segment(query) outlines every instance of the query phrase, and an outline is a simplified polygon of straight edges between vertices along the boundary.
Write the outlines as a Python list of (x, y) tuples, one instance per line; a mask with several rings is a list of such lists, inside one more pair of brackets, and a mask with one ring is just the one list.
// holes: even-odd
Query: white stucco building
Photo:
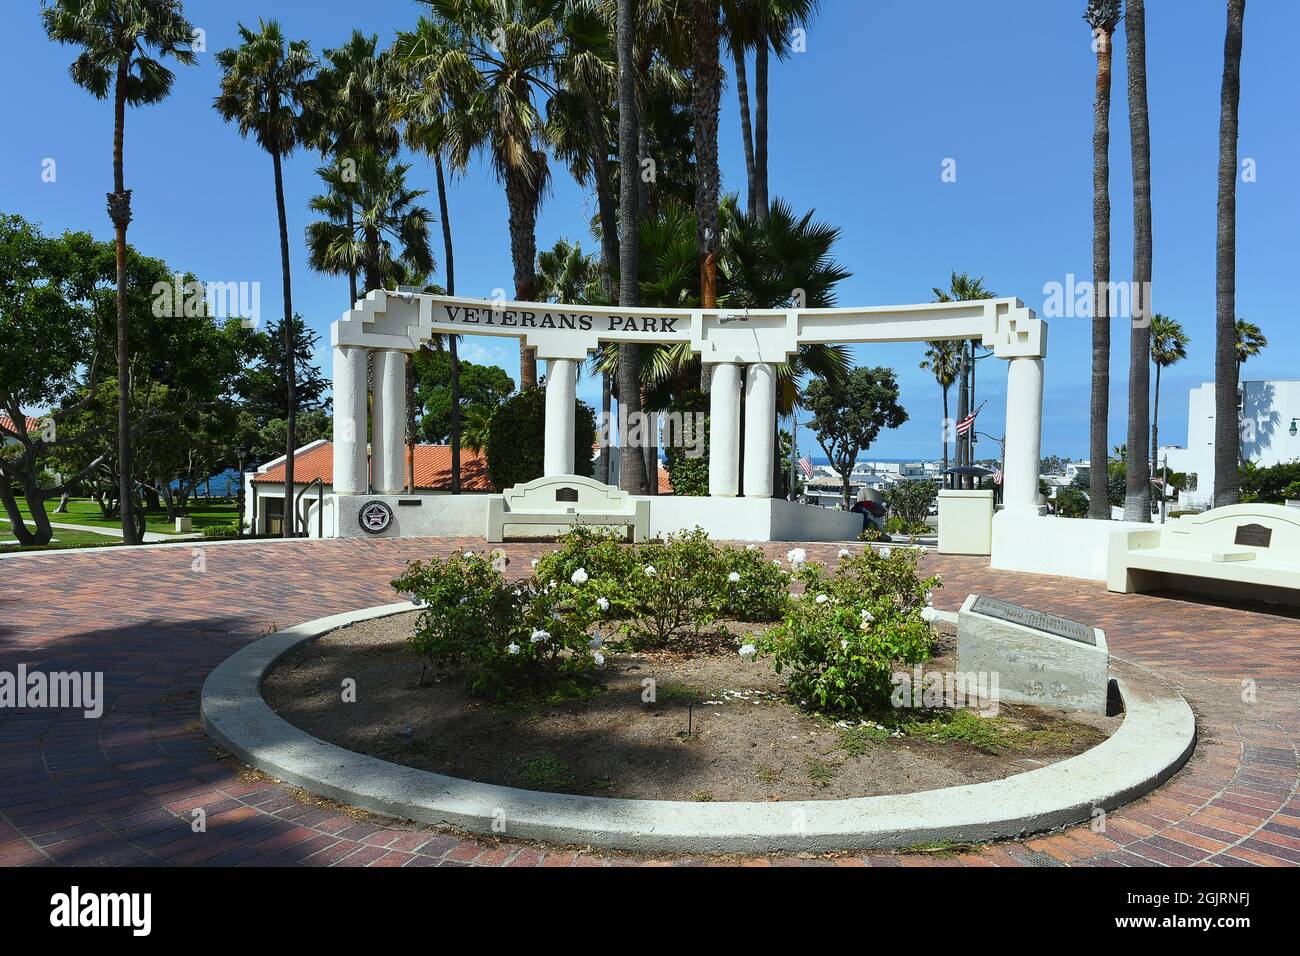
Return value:
[[(1245, 458), (1262, 467), (1300, 459), (1300, 380), (1248, 380), (1241, 383), (1242, 454)], [(1189, 391), (1187, 442), (1185, 446), (1160, 446), (1158, 460), (1162, 466), (1167, 459), (1169, 470), (1196, 475), (1196, 488), (1183, 493), (1180, 501), (1192, 507), (1208, 507), (1212, 496), (1214, 477), (1215, 389), (1214, 382), (1206, 382)]]

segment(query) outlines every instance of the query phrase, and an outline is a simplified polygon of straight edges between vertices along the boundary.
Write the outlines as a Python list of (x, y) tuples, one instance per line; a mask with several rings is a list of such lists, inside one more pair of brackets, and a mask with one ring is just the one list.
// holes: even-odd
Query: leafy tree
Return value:
[[(222, 73), (220, 92), (213, 105), (225, 121), (236, 123), (242, 136), (251, 136), (272, 156), (280, 240), (283, 302), (283, 319), (286, 403), (285, 502), (293, 496), (296, 408), (294, 393), (297, 372), (293, 362), (295, 348), (290, 338), (293, 327), (292, 289), (288, 233), (283, 184), (283, 160), (311, 136), (310, 111), (318, 96), (312, 81), (316, 64), (306, 41), (286, 41), (279, 21), (261, 21), (257, 33), (240, 23), (241, 46), (221, 51), (217, 57)], [(285, 511), (283, 537), (295, 537), (293, 508)]]
[[(453, 399), (450, 385), (451, 357), (445, 350), (421, 352), (414, 359), (417, 407), (422, 410), (419, 426), (420, 437), (425, 441), (440, 444), (450, 443), (452, 436), (452, 419)], [(514, 391), (514, 382), (503, 369), (496, 366), (482, 365), (460, 360), (459, 396), (461, 415), (467, 417), (481, 410), (490, 416)]]
[[(273, 458), (284, 453), (284, 446), (266, 446), (258, 436), (271, 420), (280, 420), (287, 427), (289, 395), (283, 386), (284, 344), (287, 339), (292, 341), (294, 350), (293, 367), (298, 371), (293, 396), (295, 423), (298, 415), (325, 408), (329, 401), (323, 395), (329, 386), (313, 359), (319, 343), (319, 335), (305, 323), (300, 315), (295, 314), (289, 334), (285, 335), (282, 322), (270, 322), (265, 330), (248, 331), (244, 347), (243, 364), (233, 388), (242, 401), (241, 407), (247, 419), (245, 438), (254, 458)], [(306, 443), (295, 435), (296, 447)], [(281, 432), (282, 437), (288, 440), (286, 432)]]
[[(486, 454), (489, 479), (496, 490), (501, 491), (543, 475), (545, 428), (545, 388), (537, 387), (522, 391), (502, 404), (491, 417), (486, 445)], [(575, 403), (575, 458), (573, 474), (590, 477), (593, 469), (589, 449), (593, 448), (596, 436), (594, 410), (580, 401)]]
[(131, 474), (129, 399), (127, 230), (131, 219), (131, 191), (125, 188), (124, 165), (125, 107), (158, 104), (170, 94), (175, 76), (162, 62), (167, 56), (186, 66), (196, 62), (193, 44), (196, 32), (184, 16), (179, 0), (46, 0), (41, 12), (47, 36), (57, 42), (83, 48), (68, 70), (73, 81), (98, 99), (114, 98), (114, 191), (108, 195), (108, 211), (116, 232), (118, 422), (121, 498), (129, 505), (123, 509), (123, 537), (126, 544), (140, 544), (129, 509)]
[(882, 429), (895, 429), (908, 420), (907, 412), (898, 404), (899, 388), (893, 370), (881, 367), (858, 367), (842, 376), (815, 377), (805, 391), (805, 403), (813, 415), (810, 425), (831, 465), (841, 475), (844, 508), (850, 508), (850, 475), (859, 455), (873, 444)]

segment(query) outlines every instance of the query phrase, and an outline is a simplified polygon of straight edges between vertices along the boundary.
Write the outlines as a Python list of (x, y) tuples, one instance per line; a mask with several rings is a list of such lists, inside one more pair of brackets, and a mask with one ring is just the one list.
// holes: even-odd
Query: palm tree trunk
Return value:
[(603, 288), (608, 302), (616, 302), (617, 290), (614, 279), (615, 267), (619, 260), (618, 245), (618, 213), (613, 181), (613, 175), (606, 150), (606, 141), (603, 122), (600, 114), (601, 106), (593, 99), (589, 99), (587, 105), (587, 118), (589, 130), (593, 142), (592, 163), (601, 226), (600, 239)]
[(1109, 146), (1109, 113), (1111, 93), (1111, 32), (1100, 31), (1098, 36), (1094, 115), (1094, 209), (1093, 269), (1094, 275), (1094, 313), (1092, 323), (1092, 351), (1090, 445), (1090, 518), (1108, 520), (1111, 516), (1109, 496), (1108, 456), (1109, 372), (1110, 342), (1108, 290), (1110, 266), (1110, 216), (1108, 152)]
[[(635, 0), (617, 0), (616, 16), (619, 118), (619, 159), (624, 175), (620, 175), (620, 234), (619, 241), (620, 287), (619, 304), (625, 308), (638, 304), (638, 273), (639, 251), (638, 226), (638, 176), (625, 175), (627, 171), (637, 168), (638, 144), (638, 126), (636, 118), (636, 79), (633, 58), (634, 36), (636, 17)], [(619, 345), (618, 380), (619, 415), (631, 426), (639, 419), (641, 410), (639, 345)], [(626, 439), (620, 447), (620, 489), (632, 494), (645, 495), (650, 490), (643, 450)]]
[(721, 77), (719, 58), (719, 0), (692, 0), (692, 103), (695, 121), (696, 193), (697, 232), (701, 255), (702, 307), (713, 310), (717, 305), (718, 194), (720, 187), (718, 156), (718, 117), (720, 101)]
[(282, 160), (279, 152), (272, 152), (282, 265), (284, 360), (284, 374), (286, 394), (286, 438), (285, 483), (282, 536), (288, 539), (295, 536), (294, 485), (294, 454), (296, 449), (295, 340), (293, 325), (289, 244), (283, 185)]
[[(960, 343), (960, 355), (958, 377), (958, 399), (957, 418), (959, 423), (964, 420), (969, 411), (969, 393), (967, 385), (968, 368), (967, 353), (967, 344), (963, 339)], [(964, 434), (958, 433), (955, 438), (955, 466), (961, 467), (967, 464), (966, 457), (966, 443)], [(966, 477), (961, 475), (956, 475), (950, 486), (955, 489), (961, 489), (965, 487)]]
[(609, 484), (609, 470), (611, 445), (609, 431), (610, 427), (612, 400), (612, 388), (611, 377), (607, 371), (601, 374), (602, 394), (602, 420), (604, 427), (603, 442), (595, 469), (595, 479), (604, 484)]
[(762, 36), (756, 48), (755, 61), (755, 214), (758, 222), (767, 222), (769, 207), (768, 182), (768, 88), (769, 47), (766, 36)]
[[(348, 269), (350, 299), (348, 308), (352, 309), (358, 300), (357, 274), (356, 265), (350, 262)], [(350, 242), (355, 233), (355, 217), (354, 204), (348, 198), (348, 216), (347, 225), (349, 240)]]
[(742, 47), (733, 48), (733, 57), (735, 80), (739, 103), (747, 183), (747, 213), (750, 218), (756, 218), (756, 196), (757, 192), (754, 142), (750, 108), (745, 53)]
[[(539, 196), (536, 184), (528, 183), (524, 174), (511, 171), (506, 174), (506, 187), (509, 210), (509, 226), (514, 273), (515, 299), (522, 302), (534, 302), (536, 285), (536, 219)], [(535, 351), (527, 346), (526, 339), (520, 337), (520, 391), (537, 387), (537, 361)]]
[(1133, 277), (1127, 436), (1128, 456), (1125, 519), (1138, 522), (1151, 522), (1151, 472), (1147, 465), (1155, 450), (1148, 448), (1150, 411), (1150, 350), (1152, 305), (1148, 299), (1152, 269), (1152, 227), (1149, 126), (1146, 73), (1144, 0), (1129, 0), (1126, 11), (1126, 41), (1133, 191), (1134, 195)]
[[(943, 448), (942, 452), (943, 470), (946, 474), (949, 465), (949, 446), (947, 429), (949, 420), (949, 385), (942, 386), (943, 404), (943, 418), (944, 424), (942, 432)], [(947, 487), (948, 479), (947, 474), (943, 475), (944, 487)]]
[[(461, 429), (459, 382), (459, 368), (457, 336), (449, 335), (448, 342), (450, 362), (451, 412), (451, 494), (456, 495), (461, 493), (461, 457), (460, 453)], [(440, 214), (444, 245), (446, 292), (450, 296), (455, 294), (454, 255), (443, 164), (440, 153), (435, 153), (435, 167)]]
[(118, 67), (115, 85), (115, 120), (113, 153), (114, 171), (114, 194), (109, 197), (109, 213), (115, 228), (117, 340), (118, 440), (119, 493), (121, 501), (121, 519), (124, 543), (129, 545), (139, 544), (132, 506), (132, 461), (130, 435), (130, 411), (129, 320), (127, 296), (127, 229), (131, 219), (130, 196), (124, 185), (124, 133), (127, 71), (128, 67), (125, 61)]
[(1215, 423), (1213, 507), (1220, 507), (1237, 503), (1240, 492), (1239, 460), (1240, 430), (1237, 397), (1239, 374), (1236, 352), (1235, 312), (1235, 267), (1236, 193), (1240, 67), (1245, 0), (1228, 0), (1221, 96), (1220, 143), (1218, 178), (1216, 270)]

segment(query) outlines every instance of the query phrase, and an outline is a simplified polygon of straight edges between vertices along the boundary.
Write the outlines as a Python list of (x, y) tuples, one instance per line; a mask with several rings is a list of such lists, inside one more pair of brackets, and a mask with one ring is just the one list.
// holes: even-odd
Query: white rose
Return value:
[(601, 611), (608, 611), (610, 606), (608, 599), (602, 596), (598, 598), (596, 602)]
[(738, 572), (732, 571), (734, 572), (729, 573), (728, 578), (729, 582), (736, 583), (740, 581), (740, 576)]
[(515, 643), (509, 644), (507, 649), (510, 655), (516, 655), (520, 652), (520, 647)]
[(845, 548), (839, 549), (838, 556), (841, 558), (847, 558), (851, 556), (851, 552)]
[(586, 583), (589, 579), (589, 574), (582, 568), (575, 570), (571, 576), (571, 583), (578, 585)]
[(749, 660), (756, 656), (757, 650), (753, 644), (744, 644), (739, 650), (739, 655), (744, 659)]
[(593, 659), (598, 666), (603, 665), (605, 661), (604, 657), (601, 653), (597, 652), (593, 654)]
[(825, 604), (828, 600), (828, 596), (824, 594), (820, 594), (816, 596), (815, 600), (817, 604)]
[(921, 618), (925, 621), (931, 623), (938, 619), (938, 612), (932, 607), (926, 606), (921, 612)]
[(656, 573), (656, 568), (652, 565), (648, 565), (644, 567), (644, 573), (649, 576), (653, 577)]
[(550, 638), (550, 634), (546, 630), (540, 629), (535, 629), (532, 634), (530, 639), (532, 643), (544, 642)]
[(535, 558), (531, 560), (531, 567), (536, 568), (540, 560)]
[(891, 550), (888, 546), (880, 549), (880, 556), (887, 558), (891, 555)]
[(787, 552), (787, 560), (793, 564), (798, 565), (806, 563), (807, 557), (806, 551), (801, 548), (795, 548)]

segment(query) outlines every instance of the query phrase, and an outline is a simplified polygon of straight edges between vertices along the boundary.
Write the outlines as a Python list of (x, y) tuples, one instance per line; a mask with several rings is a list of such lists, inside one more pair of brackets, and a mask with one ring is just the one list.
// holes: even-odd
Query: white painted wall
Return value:
[(1107, 577), (1110, 532), (1118, 530), (1150, 529), (1154, 525), (1131, 522), (1068, 518), (999, 511), (993, 516), (991, 567), (998, 569), (1104, 581)]
[[(337, 496), (337, 534), (341, 537), (449, 537), (464, 536), (482, 538), (486, 532), (488, 496), (484, 494), (438, 495), (375, 495)], [(385, 532), (373, 536), (361, 528), (358, 516), (363, 505), (376, 500), (384, 501), (393, 511), (393, 522)], [(419, 506), (403, 506), (398, 503), (404, 501), (421, 501)]]
[(665, 533), (701, 527), (714, 539), (744, 541), (830, 541), (855, 540), (863, 528), (860, 515), (776, 499), (708, 497), (662, 496), (650, 498), (650, 535), (655, 538)]

